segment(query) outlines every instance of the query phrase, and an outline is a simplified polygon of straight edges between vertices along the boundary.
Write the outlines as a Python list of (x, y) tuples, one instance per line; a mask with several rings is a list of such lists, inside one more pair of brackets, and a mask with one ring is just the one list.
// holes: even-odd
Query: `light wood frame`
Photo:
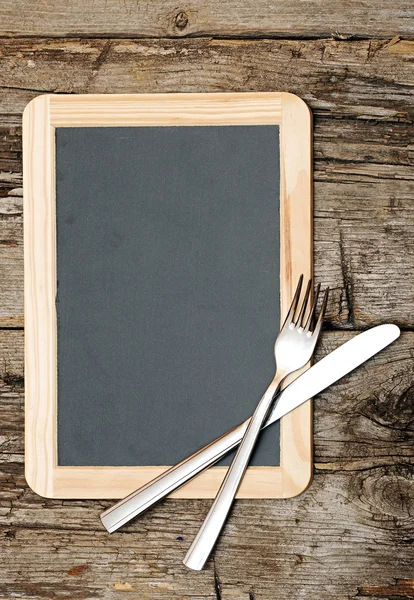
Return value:
[[(285, 315), (300, 273), (307, 278), (312, 276), (312, 118), (306, 104), (297, 96), (287, 93), (268, 93), (166, 94), (108, 95), (42, 95), (31, 101), (25, 109), (23, 119), (25, 310), (25, 376), (26, 380), (25, 427), (25, 473), (27, 482), (35, 492), (45, 497), (62, 498), (122, 498), (164, 471), (168, 467), (70, 467), (57, 465), (57, 330), (55, 301), (56, 291), (55, 136), (55, 127), (205, 125), (259, 125), (276, 124), (280, 126), (280, 239), (281, 315)], [(312, 431), (311, 404), (309, 400), (281, 420), (281, 463), (279, 467), (249, 467), (238, 493), (238, 498), (268, 498), (291, 497), (303, 491), (310, 483), (312, 472)], [(202, 473), (172, 494), (175, 498), (211, 498), (215, 496), (227, 467), (213, 467)]]

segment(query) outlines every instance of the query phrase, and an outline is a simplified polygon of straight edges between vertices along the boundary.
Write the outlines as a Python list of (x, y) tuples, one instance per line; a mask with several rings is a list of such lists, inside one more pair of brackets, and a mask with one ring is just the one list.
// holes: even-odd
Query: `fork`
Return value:
[(208, 558), (223, 527), (232, 504), (247, 467), (261, 428), (272, 406), (273, 400), (283, 380), (290, 374), (306, 365), (311, 358), (321, 329), (328, 298), (329, 287), (325, 291), (318, 318), (314, 327), (316, 309), (320, 288), (319, 284), (306, 320), (305, 316), (310, 296), (312, 281), (308, 282), (303, 301), (297, 317), (295, 320), (304, 276), (301, 275), (289, 310), (285, 321), (275, 342), (274, 353), (276, 364), (276, 371), (273, 379), (256, 408), (234, 459), (226, 474), (211, 508), (197, 535), (189, 549), (183, 562), (188, 567), (195, 570), (201, 570)]

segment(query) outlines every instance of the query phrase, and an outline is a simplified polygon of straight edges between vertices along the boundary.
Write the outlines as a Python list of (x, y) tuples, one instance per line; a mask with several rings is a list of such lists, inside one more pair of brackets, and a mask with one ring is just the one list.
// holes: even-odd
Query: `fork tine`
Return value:
[(329, 287), (327, 287), (325, 291), (320, 311), (316, 325), (312, 333), (312, 335), (318, 337), (321, 329), (323, 320), (327, 305), (329, 294)]
[(318, 284), (316, 290), (314, 297), (314, 299), (307, 319), (304, 327), (304, 331), (307, 333), (310, 329), (314, 317), (320, 291), (320, 284)]
[(295, 323), (295, 326), (298, 326), (303, 327), (304, 317), (306, 310), (309, 298), (311, 287), (312, 280), (309, 280), (307, 286), (302, 304), (298, 317)]
[(298, 283), (292, 302), (288, 313), (284, 322), (283, 327), (288, 324), (290, 324), (293, 320), (297, 307), (299, 299), (302, 286), (303, 279), (303, 275), (300, 275)]

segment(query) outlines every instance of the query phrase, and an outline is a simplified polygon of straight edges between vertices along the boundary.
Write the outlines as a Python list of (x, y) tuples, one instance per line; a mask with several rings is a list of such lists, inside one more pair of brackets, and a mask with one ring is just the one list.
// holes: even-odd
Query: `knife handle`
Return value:
[(142, 513), (200, 472), (220, 459), (240, 443), (247, 429), (250, 419), (229, 431), (192, 455), (160, 475), (102, 513), (100, 516), (103, 526), (111, 533), (115, 531), (130, 520)]

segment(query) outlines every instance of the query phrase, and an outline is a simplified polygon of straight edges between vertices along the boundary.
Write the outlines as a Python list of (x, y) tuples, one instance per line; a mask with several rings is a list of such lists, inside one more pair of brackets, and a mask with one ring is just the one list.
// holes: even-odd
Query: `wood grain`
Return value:
[[(313, 154), (312, 133), (312, 118), (309, 108), (299, 97), (292, 94), (283, 93), (280, 127), (280, 296), (281, 316), (283, 321), (289, 309), (300, 275), (305, 279), (313, 278), (313, 187), (312, 158)], [(282, 418), (280, 425), (280, 463), (282, 478), (280, 488), (280, 497), (287, 498), (298, 495), (309, 486), (312, 477), (313, 451), (312, 428), (312, 401), (310, 400)], [(240, 489), (243, 485), (244, 477)]]
[[(279, 124), (281, 120), (284, 101), (281, 93), (253, 93), (246, 92), (235, 94), (191, 94), (185, 93), (163, 94), (108, 94), (54, 95), (48, 95), (50, 106), (50, 117), (53, 127), (118, 126), (122, 127), (136, 125), (145, 126), (202, 125)], [(42, 101), (40, 96), (33, 101)]]
[[(353, 329), (378, 321), (397, 320), (405, 329), (413, 329), (413, 141), (412, 59), (414, 50), (412, 5), (406, 1), (365, 3), (334, 1), (202, 2), (180, 5), (109, 0), (105, 2), (2, 0), (0, 14), (0, 109), (2, 128), (0, 139), (0, 225), (14, 218), (21, 233), (20, 192), (7, 193), (21, 186), (21, 112), (29, 100), (43, 92), (79, 93), (83, 92), (258, 91), (289, 90), (306, 99), (315, 118), (315, 269), (317, 280), (334, 284), (328, 327)], [(413, 599), (414, 594), (412, 458), (413, 380), (413, 333), (404, 333), (399, 341), (364, 368), (319, 397), (315, 403), (315, 477), (309, 491), (295, 499), (280, 501), (238, 501), (215, 557), (205, 572), (194, 574), (181, 567), (182, 558), (208, 510), (209, 501), (169, 500), (112, 537), (97, 527), (98, 516), (110, 503), (46, 501), (32, 494), (24, 482), (23, 445), (22, 331), (3, 331), (0, 344), (8, 358), (0, 394), (1, 427), (0, 546), (3, 567), (0, 573), (0, 597), (30, 600), (62, 599), (241, 600), (285, 600)], [(22, 280), (21, 247), (8, 247), (15, 234), (1, 237), (10, 273), (0, 283), (1, 326), (22, 317)], [(319, 355), (351, 336), (351, 331), (325, 332)], [(147, 35), (176, 38), (160, 39), (113, 40)], [(236, 39), (210, 40), (201, 36), (232, 37)], [(52, 36), (41, 40), (11, 36)], [(78, 34), (99, 39), (73, 39)], [(202, 39), (176, 39), (193, 35)]]
[[(3, 566), (0, 576), (0, 598), (19, 597), (26, 599), (69, 598), (113, 600), (120, 597), (160, 600), (180, 599), (265, 600), (300, 598), (323, 598), (329, 600), (346, 600), (359, 597), (407, 600), (412, 597), (414, 560), (411, 541), (414, 531), (412, 516), (413, 488), (413, 359), (414, 333), (406, 333), (389, 348), (315, 399), (315, 447), (316, 469), (312, 486), (298, 498), (269, 501), (238, 501), (213, 559), (205, 571), (196, 574), (184, 568), (180, 562), (210, 506), (209, 500), (167, 500), (115, 534), (109, 535), (99, 525), (99, 514), (110, 502), (45, 500), (33, 494), (24, 482), (23, 443), (22, 332), (4, 331), (0, 337), (0, 365), (4, 356), (16, 355), (16, 362), (8, 367), (8, 381), (0, 389), (2, 425), (0, 508), (1, 547)], [(324, 332), (316, 359), (353, 336), (353, 332)]]
[(23, 272), (23, 227), (22, 218), (23, 212), (22, 189), (15, 191), (10, 190), (7, 196), (0, 198), (0, 321), (1, 327), (23, 327), (23, 282), (22, 278)]
[(405, 44), (400, 54), (394, 51), (401, 42), (389, 47), (384, 40), (339, 41), (335, 40), (234, 40), (188, 39), (182, 40), (46, 39), (5, 39), (1, 44), (0, 97), (0, 112), (10, 124), (20, 125), (23, 108), (34, 97), (42, 93), (130, 93), (252, 91), (258, 92), (281, 90), (296, 94), (305, 101), (316, 115), (341, 116), (389, 121), (413, 121), (412, 91), (413, 75), (412, 65), (414, 46)]
[(330, 0), (328, 4), (320, 0), (304, 2), (297, 0), (279, 0), (247, 2), (236, 0), (204, 2), (200, 0), (178, 3), (168, 0), (158, 0), (148, 3), (125, 0), (121, 3), (114, 0), (92, 3), (73, 0), (69, 3), (61, 0), (33, 4), (24, 0), (2, 0), (0, 12), (0, 35), (61, 36), (72, 35), (126, 37), (180, 37), (184, 36), (257, 37), (340, 37), (407, 36), (414, 34), (414, 16), (411, 3), (406, 0), (398, 0), (392, 4), (383, 0), (372, 3), (345, 3), (340, 0)]

